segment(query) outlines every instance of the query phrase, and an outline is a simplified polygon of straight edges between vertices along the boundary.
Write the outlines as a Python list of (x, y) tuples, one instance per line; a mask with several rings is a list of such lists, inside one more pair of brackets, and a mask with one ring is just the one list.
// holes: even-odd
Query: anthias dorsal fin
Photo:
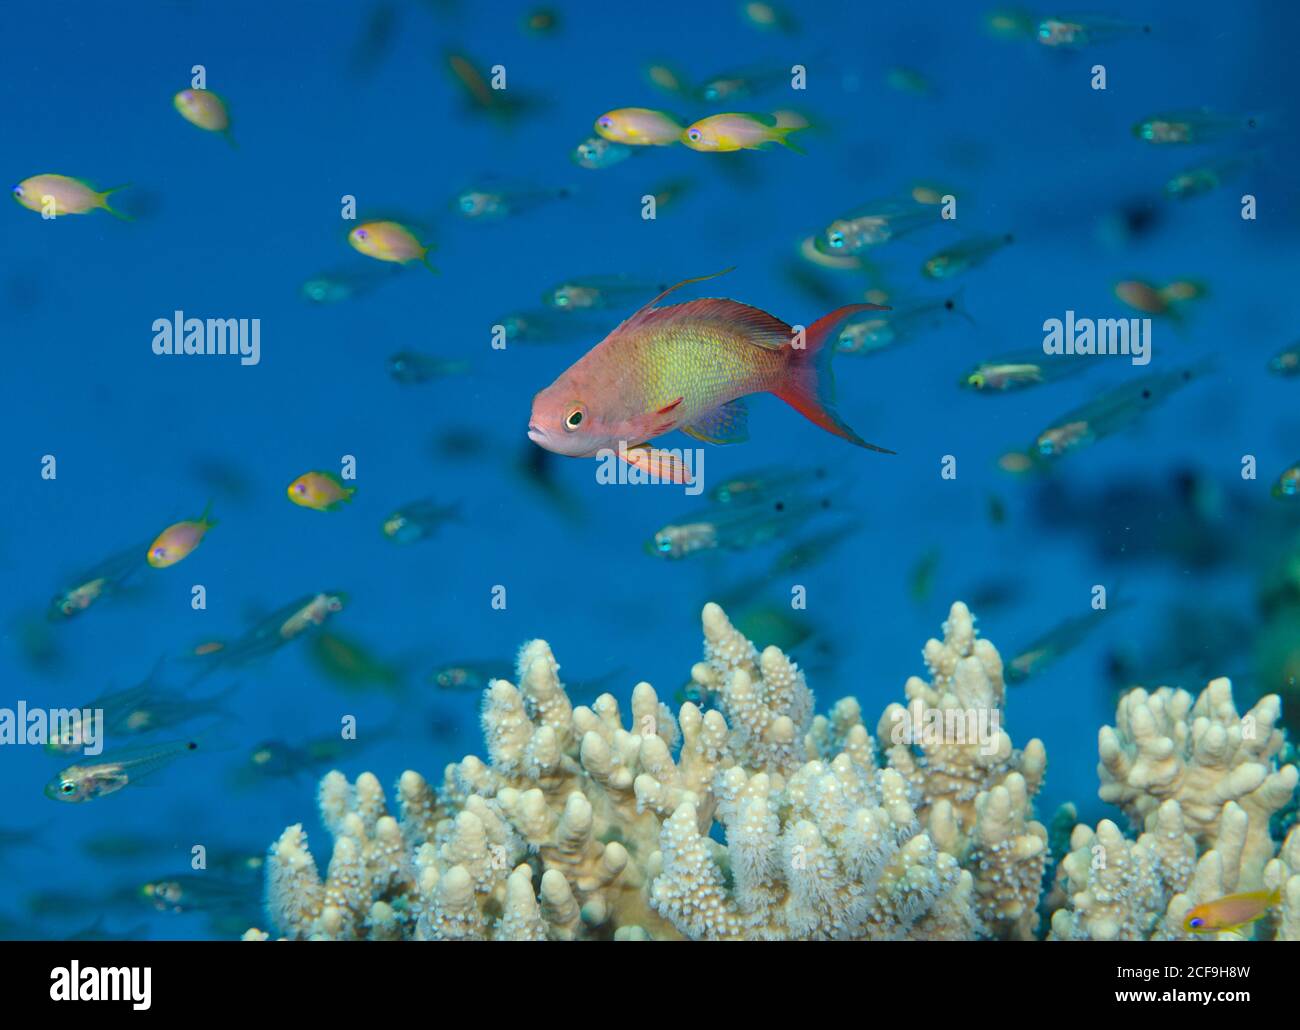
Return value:
[(657, 303), (665, 297), (683, 286), (716, 278), (734, 271), (736, 266), (731, 266), (719, 272), (683, 280), (669, 287), (640, 308), (625, 321), (630, 322), (652, 310)]

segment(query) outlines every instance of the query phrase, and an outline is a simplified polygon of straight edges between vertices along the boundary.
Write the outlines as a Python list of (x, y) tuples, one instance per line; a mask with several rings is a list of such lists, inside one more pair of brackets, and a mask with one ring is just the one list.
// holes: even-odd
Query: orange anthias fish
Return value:
[(1184, 920), (1184, 930), (1194, 933), (1208, 933), (1231, 932), (1260, 919), (1274, 906), (1281, 902), (1281, 888), (1271, 891), (1265, 890), (1228, 895), (1196, 906), (1189, 910)]
[(863, 310), (888, 310), (872, 304), (848, 305), (823, 316), (798, 337), (790, 325), (757, 308), (727, 299), (709, 298), (658, 308), (654, 304), (680, 286), (716, 277), (706, 276), (676, 284), (642, 307), (534, 398), (528, 430), (529, 439), (549, 451), (572, 457), (592, 457), (603, 451), (615, 452), (622, 460), (675, 482), (690, 482), (688, 470), (673, 456), (644, 444), (676, 428), (701, 441), (717, 444), (739, 443), (747, 438), (747, 414), (742, 397), (757, 393), (772, 393), (820, 427), (862, 448), (895, 453), (864, 441), (833, 411), (829, 363), (840, 324)]

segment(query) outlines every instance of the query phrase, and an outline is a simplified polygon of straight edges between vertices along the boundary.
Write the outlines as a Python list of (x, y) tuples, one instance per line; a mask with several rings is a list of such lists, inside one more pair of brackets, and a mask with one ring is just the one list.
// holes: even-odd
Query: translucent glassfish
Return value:
[(261, 618), (242, 636), (228, 643), (210, 642), (193, 651), (193, 656), (202, 664), (195, 681), (220, 668), (242, 666), (270, 655), (308, 630), (323, 625), (329, 617), (343, 610), (347, 602), (347, 595), (339, 591), (326, 591), (301, 597)]
[(598, 275), (567, 280), (546, 290), (541, 297), (550, 308), (568, 312), (605, 308), (626, 302), (629, 297), (641, 296), (654, 287), (646, 283), (636, 281), (625, 275)]
[(709, 494), (711, 500), (722, 505), (744, 505), (776, 500), (814, 484), (824, 486), (831, 478), (828, 469), (821, 467), (806, 469), (789, 469), (773, 467), (760, 469), (730, 478), (712, 488)]
[(985, 236), (969, 238), (942, 250), (925, 260), (922, 266), (922, 274), (928, 278), (942, 280), (961, 274), (981, 264), (1004, 247), (1015, 241), (1011, 233), (998, 236)]
[(480, 692), (485, 689), (493, 679), (510, 679), (515, 672), (509, 663), (493, 661), (464, 661), (440, 667), (430, 672), (427, 678), (430, 684), (440, 690), (462, 692)]
[(1197, 110), (1177, 111), (1153, 115), (1135, 124), (1132, 129), (1133, 135), (1140, 140), (1155, 145), (1197, 144), (1219, 142), (1255, 133), (1262, 128), (1265, 120), (1256, 115), (1221, 115), (1207, 108)]
[(901, 306), (885, 314), (871, 314), (850, 320), (844, 325), (835, 342), (837, 352), (864, 355), (877, 352), (891, 346), (910, 342), (927, 332), (941, 328), (951, 322), (954, 315), (970, 321), (970, 317), (960, 306), (956, 296), (941, 299), (923, 301)]
[(470, 369), (470, 363), (462, 359), (447, 359), (414, 351), (403, 351), (391, 356), (387, 362), (388, 371), (391, 378), (400, 383), (409, 385), (426, 383), (434, 380), (464, 373)]
[(714, 104), (749, 98), (789, 83), (792, 75), (786, 65), (776, 66), (761, 66), (721, 73), (706, 80), (696, 90), (696, 98), (701, 102)]
[[(171, 728), (205, 717), (229, 717), (225, 703), (239, 685), (229, 688), (219, 694), (202, 698), (191, 698), (179, 691), (168, 690), (159, 683), (157, 667), (146, 679), (132, 687), (101, 695), (87, 702), (80, 710), (103, 711), (103, 734), (111, 740), (136, 736)], [(79, 722), (66, 725), (58, 738), (47, 741), (45, 748), (52, 753), (71, 754), (83, 750), (88, 742), (82, 739)]]
[(314, 304), (332, 305), (361, 297), (390, 282), (400, 273), (397, 268), (369, 268), (364, 270), (347, 269), (324, 272), (304, 282), (300, 289), (301, 297)]
[(1290, 377), (1300, 374), (1300, 341), (1279, 351), (1269, 359), (1268, 370), (1275, 375), (1283, 377)]
[(91, 763), (77, 764), (67, 767), (47, 783), (44, 794), (51, 799), (73, 803), (89, 801), (118, 792), (169, 765), (178, 758), (198, 750), (199, 744), (191, 739), (145, 747), (121, 750)]
[(49, 611), (50, 618), (71, 618), (86, 610), (100, 598), (121, 591), (130, 578), (147, 566), (142, 557), (147, 551), (147, 545), (142, 543), (137, 547), (120, 552), (73, 578), (74, 585), (58, 593), (52, 601)]
[(664, 526), (646, 544), (646, 552), (658, 557), (677, 560), (699, 552), (714, 550), (744, 551), (798, 531), (811, 519), (832, 507), (828, 499), (796, 499), (769, 501), (701, 512), (693, 518)]
[(817, 250), (834, 255), (859, 255), (872, 248), (909, 235), (920, 229), (939, 224), (940, 216), (934, 205), (917, 203), (909, 197), (905, 200), (888, 199), (872, 203), (834, 219), (815, 239)]
[(1056, 49), (1079, 49), (1108, 42), (1150, 34), (1152, 26), (1118, 19), (1095, 16), (1088, 16), (1083, 18), (1045, 17), (1038, 22), (1035, 32), (1036, 41), (1043, 46)]
[(1238, 178), (1257, 163), (1256, 158), (1247, 156), (1226, 158), (1183, 170), (1171, 177), (1164, 185), (1164, 194), (1180, 200), (1186, 200), (1209, 193)]
[(634, 149), (624, 144), (615, 142), (596, 136), (581, 142), (574, 150), (571, 156), (575, 164), (587, 170), (601, 170), (622, 162), (633, 155)]
[(460, 503), (442, 504), (427, 498), (404, 505), (386, 518), (382, 526), (382, 533), (394, 542), (404, 544), (430, 538), (446, 523), (460, 520)]
[(468, 220), (479, 221), (499, 221), (534, 210), (556, 200), (570, 198), (574, 192), (567, 187), (547, 188), (485, 186), (467, 189), (458, 194), (453, 205), (457, 213)]
[(538, 344), (552, 344), (587, 338), (602, 328), (586, 319), (573, 316), (571, 309), (559, 308), (515, 311), (500, 320), (507, 342)]
[(1087, 404), (1061, 417), (1038, 435), (1035, 444), (1036, 453), (1043, 458), (1055, 460), (1133, 425), (1152, 409), (1197, 378), (1208, 366), (1202, 365), (1165, 373), (1149, 373), (1105, 392)]
[(1005, 665), (1005, 679), (1008, 684), (1020, 684), (1032, 676), (1038, 675), (1061, 657), (1076, 648), (1101, 625), (1104, 618), (1128, 606), (1123, 604), (1113, 606), (1108, 610), (1089, 611), (1080, 615), (1067, 618), (1029, 644)]
[(1048, 356), (1039, 348), (1004, 355), (980, 362), (958, 381), (962, 387), (989, 394), (1015, 391), (1064, 379), (1094, 366), (1095, 362), (1073, 360), (1064, 356)]

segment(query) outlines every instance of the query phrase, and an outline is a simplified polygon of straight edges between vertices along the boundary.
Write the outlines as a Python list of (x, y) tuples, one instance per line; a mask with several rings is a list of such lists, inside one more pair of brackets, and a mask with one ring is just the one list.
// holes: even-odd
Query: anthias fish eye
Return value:
[(64, 795), (74, 793), (76, 789), (76, 785), (71, 781), (61, 781), (59, 789)]
[(844, 237), (843, 233), (837, 230), (828, 234), (828, 242), (831, 247), (836, 248), (841, 248), (844, 244)]
[(1201, 928), (1204, 924), (1204, 920), (1199, 917), (1194, 917), (1190, 922), (1190, 926), (1193, 928)]
[(564, 423), (566, 430), (571, 431), (576, 430), (582, 423), (584, 416), (583, 409), (579, 407), (572, 410), (566, 417)]

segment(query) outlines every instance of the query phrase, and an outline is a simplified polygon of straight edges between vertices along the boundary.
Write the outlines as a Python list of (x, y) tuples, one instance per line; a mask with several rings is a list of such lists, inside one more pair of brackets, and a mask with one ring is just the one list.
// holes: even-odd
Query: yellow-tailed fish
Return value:
[(1186, 302), (1204, 297), (1207, 291), (1203, 284), (1185, 280), (1179, 280), (1160, 286), (1139, 280), (1125, 280), (1116, 284), (1114, 290), (1115, 296), (1131, 307), (1146, 314), (1171, 317), (1177, 321), (1181, 316), (1180, 306)]
[(989, 12), (983, 18), (984, 27), (989, 34), (999, 39), (1029, 39), (1035, 37), (1037, 30), (1037, 21), (1032, 13), (1024, 9), (1010, 8), (1012, 9), (1000, 9)]
[(1202, 934), (1234, 931), (1260, 919), (1281, 902), (1281, 887), (1270, 890), (1263, 890), (1232, 894), (1192, 907), (1184, 918), (1183, 927), (1186, 932)]
[(878, 306), (854, 304), (829, 313), (808, 327), (799, 341), (790, 325), (757, 308), (727, 299), (706, 299), (657, 308), (658, 302), (682, 285), (715, 277), (707, 276), (678, 283), (643, 306), (533, 399), (528, 438), (547, 451), (573, 457), (592, 457), (605, 452), (659, 478), (681, 483), (692, 481), (690, 473), (674, 455), (645, 446), (647, 442), (677, 428), (706, 443), (738, 443), (747, 438), (747, 411), (741, 398), (752, 393), (772, 392), (821, 428), (863, 448), (891, 453), (862, 439), (836, 413), (831, 402), (830, 360), (837, 331), (846, 318)]
[(962, 273), (982, 263), (998, 251), (1015, 240), (1011, 234), (971, 238), (944, 249), (925, 260), (922, 267), (922, 274), (931, 279), (946, 279)]
[(384, 220), (364, 223), (353, 228), (348, 235), (348, 241), (353, 248), (366, 256), (382, 261), (403, 264), (419, 262), (433, 272), (437, 271), (427, 257), (432, 248), (420, 242), (410, 229), (397, 222)]
[(457, 84), (461, 88), (470, 107), (481, 111), (503, 123), (508, 123), (535, 104), (534, 100), (523, 95), (516, 89), (494, 89), (490, 81), (471, 58), (461, 53), (448, 52), (445, 56), (447, 66)]
[(231, 122), (227, 106), (219, 95), (209, 90), (189, 88), (177, 93), (173, 99), (174, 106), (184, 119), (197, 127), (207, 131), (222, 134), (231, 146), (236, 146), (231, 129)]
[(679, 142), (684, 127), (676, 118), (665, 112), (651, 109), (634, 107), (611, 110), (597, 118), (594, 127), (598, 135), (607, 140), (630, 146), (670, 146)]
[(1195, 144), (1217, 142), (1259, 131), (1266, 120), (1256, 116), (1219, 115), (1208, 109), (1174, 112), (1154, 115), (1135, 124), (1132, 129), (1133, 135), (1142, 141), (1157, 145)]
[(325, 471), (310, 471), (296, 478), (287, 488), (287, 495), (292, 502), (300, 506), (319, 511), (333, 511), (346, 502), (350, 501), (355, 491), (355, 487), (346, 487), (335, 473)]
[(690, 96), (693, 91), (689, 81), (678, 69), (668, 64), (655, 62), (646, 66), (645, 71), (646, 78), (649, 83), (664, 92), (679, 96)]
[(1049, 48), (1062, 49), (1075, 49), (1151, 33), (1151, 27), (1145, 24), (1129, 22), (1118, 19), (1089, 16), (1081, 19), (1052, 17), (1042, 18), (1036, 28), (1035, 37), (1038, 43)]
[(801, 130), (799, 126), (781, 126), (773, 115), (734, 112), (714, 115), (700, 120), (687, 127), (681, 134), (681, 140), (688, 147), (696, 151), (722, 153), (743, 150), (762, 150), (778, 144), (802, 155), (802, 150), (788, 139), (789, 134)]
[(108, 196), (129, 187), (129, 183), (99, 191), (83, 180), (52, 173), (46, 173), (27, 178), (15, 186), (12, 191), (15, 200), (27, 209), (40, 213), (51, 212), (56, 217), (72, 214), (86, 214), (97, 209), (101, 209), (122, 220), (130, 221), (131, 217), (109, 206)]
[(340, 684), (355, 687), (370, 685), (385, 687), (394, 687), (400, 685), (402, 678), (400, 670), (383, 662), (371, 653), (369, 649), (357, 640), (329, 631), (325, 631), (316, 635), (310, 645), (310, 655), (323, 673)]
[(980, 362), (958, 381), (962, 387), (989, 394), (1009, 392), (1056, 381), (1078, 373), (1093, 366), (1093, 362), (1074, 360), (1063, 355), (1047, 355), (1040, 349), (1012, 353)]
[(782, 7), (760, 0), (747, 0), (740, 5), (742, 18), (753, 27), (762, 31), (776, 32), (787, 35), (797, 34), (799, 27), (797, 21)]
[(198, 547), (208, 530), (217, 524), (211, 517), (211, 503), (210, 501), (198, 519), (179, 522), (168, 527), (152, 543), (147, 553), (148, 564), (155, 568), (166, 568), (182, 560)]
[(930, 97), (934, 95), (934, 88), (928, 79), (916, 69), (904, 67), (897, 67), (887, 70), (886, 81), (890, 88), (900, 92), (919, 97)]
[(557, 12), (549, 8), (537, 8), (526, 14), (522, 22), (522, 26), (527, 33), (542, 36), (552, 34), (560, 28), (560, 18)]
[(46, 784), (45, 793), (48, 798), (65, 802), (85, 802), (115, 793), (168, 765), (177, 758), (198, 750), (198, 742), (187, 740), (124, 750), (100, 757), (97, 761), (71, 765), (64, 769)]

